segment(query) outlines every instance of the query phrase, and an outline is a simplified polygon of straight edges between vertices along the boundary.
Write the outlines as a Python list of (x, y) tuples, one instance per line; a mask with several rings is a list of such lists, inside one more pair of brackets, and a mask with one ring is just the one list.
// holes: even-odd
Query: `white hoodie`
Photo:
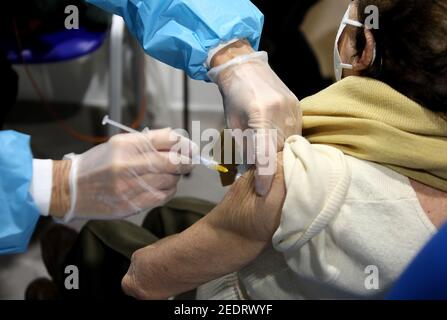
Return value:
[(199, 288), (197, 299), (359, 299), (382, 298), (415, 256), (436, 232), (436, 228), (427, 217), (408, 178), (380, 165), (347, 156), (335, 148), (323, 145), (312, 145), (302, 136), (293, 136), (287, 140), (284, 151), (284, 170), (287, 193), (282, 212), (281, 223), (272, 240), (272, 247), (268, 249), (250, 265), (239, 272), (211, 282)]

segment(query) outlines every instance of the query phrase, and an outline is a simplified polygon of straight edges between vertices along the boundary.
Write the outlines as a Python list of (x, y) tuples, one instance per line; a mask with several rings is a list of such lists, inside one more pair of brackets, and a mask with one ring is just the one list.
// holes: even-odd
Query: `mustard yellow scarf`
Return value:
[(330, 145), (339, 149), (344, 153), (357, 158), (382, 164), (403, 175), (440, 190), (447, 191), (447, 121), (438, 115), (426, 109), (382, 82), (368, 78), (360, 77), (349, 77), (314, 95), (301, 101), (303, 112), (303, 134), (311, 143)]

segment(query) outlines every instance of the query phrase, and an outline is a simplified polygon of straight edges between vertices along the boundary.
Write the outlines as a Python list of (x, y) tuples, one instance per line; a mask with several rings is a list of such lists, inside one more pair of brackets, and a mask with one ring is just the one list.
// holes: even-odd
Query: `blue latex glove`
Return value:
[(127, 0), (86, 0), (86, 1), (112, 13), (123, 16), (129, 30), (138, 40), (143, 47), (147, 54), (169, 65), (186, 71), (191, 78), (199, 80), (208, 80), (206, 62), (210, 50), (223, 43), (236, 39), (247, 39), (256, 50), (258, 49), (264, 19), (262, 13), (248, 0)]
[(29, 144), (30, 137), (13, 131), (2, 131), (0, 134), (0, 234), (0, 254), (6, 254), (22, 252), (26, 250), (39, 216), (39, 212), (32, 199), (29, 190), (32, 177), (32, 155)]

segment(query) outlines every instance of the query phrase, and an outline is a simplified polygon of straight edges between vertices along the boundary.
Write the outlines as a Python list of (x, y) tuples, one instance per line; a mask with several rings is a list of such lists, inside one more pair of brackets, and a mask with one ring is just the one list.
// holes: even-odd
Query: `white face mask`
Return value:
[(334, 52), (334, 68), (336, 80), (339, 81), (342, 79), (343, 69), (348, 69), (352, 70), (354, 65), (343, 63), (341, 60), (341, 56), (339, 50), (339, 41), (343, 32), (347, 25), (349, 25), (360, 28), (363, 27), (363, 24), (357, 21), (350, 19), (350, 14), (351, 4), (350, 4), (341, 22), (337, 35), (335, 43)]

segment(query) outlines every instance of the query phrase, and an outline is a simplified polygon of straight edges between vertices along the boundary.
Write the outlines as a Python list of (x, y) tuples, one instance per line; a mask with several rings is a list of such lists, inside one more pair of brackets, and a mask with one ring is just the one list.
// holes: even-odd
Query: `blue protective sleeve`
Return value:
[(402, 276), (390, 293), (387, 299), (396, 300), (447, 300), (447, 224), (427, 245), (416, 258)]
[(86, 0), (86, 1), (112, 13), (119, 15), (123, 17), (129, 30), (138, 40), (148, 55), (173, 67), (185, 70), (192, 79), (203, 80), (208, 80), (207, 71), (205, 64), (209, 50), (217, 46), (221, 43), (230, 41), (234, 39), (248, 39), (254, 48), (258, 49), (263, 27), (264, 18), (262, 13), (248, 0), (113, 0)]
[(6, 254), (22, 252), (26, 250), (32, 234), (39, 217), (39, 212), (32, 199), (29, 190), (32, 177), (32, 155), (30, 147), (30, 137), (13, 131), (1, 131), (0, 134), (0, 254)]

